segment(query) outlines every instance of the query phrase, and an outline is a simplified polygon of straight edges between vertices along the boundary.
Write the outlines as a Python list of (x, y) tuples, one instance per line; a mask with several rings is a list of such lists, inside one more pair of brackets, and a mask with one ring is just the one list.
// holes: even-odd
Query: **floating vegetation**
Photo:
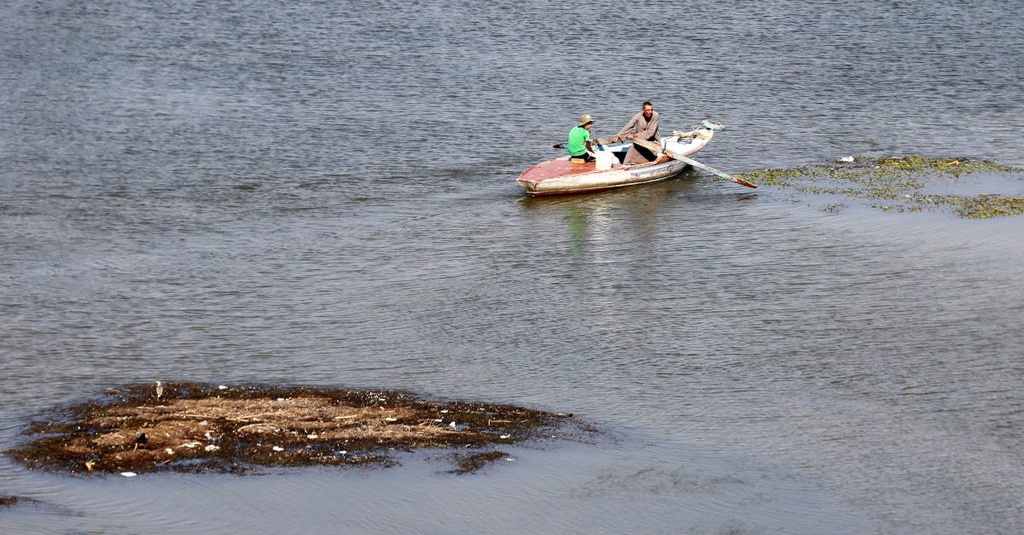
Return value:
[[(786, 188), (805, 195), (831, 195), (854, 199), (880, 210), (906, 212), (930, 210), (946, 210), (964, 218), (985, 218), (1024, 214), (1024, 169), (981, 160), (967, 159), (934, 159), (920, 156), (882, 158), (848, 157), (836, 162), (786, 169), (763, 169), (741, 174), (742, 178), (759, 184)], [(1020, 183), (1011, 194), (991, 193), (976, 194), (928, 193), (929, 188), (935, 187), (952, 189), (985, 179), (988, 175), (999, 175), (1020, 179)], [(838, 213), (844, 203), (829, 202), (824, 210)]]
[(507, 455), (493, 447), (535, 440), (576, 440), (593, 431), (577, 424), (570, 414), (548, 413), (510, 405), (463, 402), (423, 401), (407, 392), (350, 390), (303, 387), (288, 388), (263, 386), (231, 387), (192, 383), (174, 383), (156, 385), (134, 385), (109, 391), (102, 399), (59, 410), (54, 418), (33, 422), (25, 433), (35, 437), (24, 446), (4, 452), (29, 467), (74, 473), (111, 473), (127, 477), (154, 471), (246, 473), (257, 467), (372, 465), (382, 467), (397, 465), (395, 454), (425, 449), (459, 451), (451, 459), (459, 465), (452, 473), (473, 472)]
[(466, 454), (464, 453), (457, 453), (450, 456), (450, 459), (456, 467), (448, 471), (448, 473), (457, 474), (464, 474), (477, 472), (492, 462), (503, 459), (510, 461), (513, 459), (505, 453), (499, 450)]

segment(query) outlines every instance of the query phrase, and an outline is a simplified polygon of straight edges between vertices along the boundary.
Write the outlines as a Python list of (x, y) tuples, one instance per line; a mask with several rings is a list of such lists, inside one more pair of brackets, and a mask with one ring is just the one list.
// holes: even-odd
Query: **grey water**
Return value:
[[(731, 173), (825, 162), (849, 155), (971, 157), (1024, 166), (1024, 23), (1019, 2), (978, 0), (678, 3), (639, 1), (625, 3), (302, 1), (9, 0), (0, 5), (0, 419), (0, 450), (16, 446), (32, 418), (120, 385), (156, 380), (319, 385), (409, 390), (433, 397), (493, 401), (573, 414), (608, 433), (595, 443), (512, 448), (510, 458), (474, 475), (454, 476), (427, 460), (411, 458), (389, 471), (308, 469), (250, 477), (152, 474), (133, 478), (70, 476), (31, 471), (0, 455), (0, 495), (23, 499), (0, 510), (1, 534), (388, 533), (785, 534), (1014, 534), (1024, 532), (1024, 259), (1021, 218), (964, 221), (943, 213), (888, 213), (852, 204), (837, 213), (773, 187), (749, 190), (696, 171), (650, 186), (575, 197), (526, 199), (514, 180), (529, 165), (552, 157), (578, 114), (593, 114), (597, 135), (612, 135), (646, 99), (654, 102), (667, 129), (687, 129), (708, 117), (727, 126), (698, 158)], [(1017, 175), (971, 185), (972, 193), (1022, 194), (1024, 179)]]

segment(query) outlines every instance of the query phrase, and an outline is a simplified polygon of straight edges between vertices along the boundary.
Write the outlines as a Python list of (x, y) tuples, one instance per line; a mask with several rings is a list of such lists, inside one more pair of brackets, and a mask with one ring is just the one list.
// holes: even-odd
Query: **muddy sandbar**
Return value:
[(32, 422), (26, 432), (32, 438), (22, 446), (4, 452), (30, 468), (72, 473), (139, 473), (159, 471), (202, 473), (247, 473), (258, 467), (373, 465), (384, 467), (396, 465), (398, 453), (425, 450), (450, 450), (455, 473), (471, 472), (507, 456), (498, 447), (520, 443), (579, 439), (592, 432), (566, 413), (550, 413), (511, 405), (460, 401), (425, 401), (408, 392), (353, 390), (311, 387), (252, 386), (232, 387), (195, 383), (133, 385), (109, 390), (102, 398), (57, 410), (50, 417)]

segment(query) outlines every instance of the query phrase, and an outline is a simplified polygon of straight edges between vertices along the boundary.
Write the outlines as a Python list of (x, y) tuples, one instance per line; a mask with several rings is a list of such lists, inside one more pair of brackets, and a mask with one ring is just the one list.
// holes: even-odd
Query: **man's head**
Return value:
[(653, 114), (654, 108), (652, 103), (646, 100), (642, 105), (642, 113), (645, 118), (650, 119)]

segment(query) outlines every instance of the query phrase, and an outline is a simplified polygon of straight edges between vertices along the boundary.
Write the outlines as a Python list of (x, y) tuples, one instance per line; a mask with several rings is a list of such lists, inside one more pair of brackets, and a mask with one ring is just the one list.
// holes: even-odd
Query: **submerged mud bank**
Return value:
[[(805, 196), (830, 196), (858, 201), (880, 210), (901, 212), (946, 211), (963, 218), (986, 218), (1024, 214), (1024, 169), (981, 160), (961, 158), (928, 158), (921, 156), (879, 158), (849, 157), (836, 162), (785, 169), (763, 169), (741, 174), (742, 178), (762, 185), (777, 186)], [(838, 212), (844, 208), (843, 200), (825, 204), (825, 211)], [(987, 187), (994, 190), (977, 193), (973, 191)]]
[(176, 383), (163, 385), (136, 385), (109, 390), (103, 398), (58, 410), (52, 418), (32, 422), (25, 433), (33, 438), (27, 444), (4, 452), (30, 468), (73, 473), (120, 473), (128, 475), (155, 471), (247, 473), (259, 467), (370, 465), (384, 467), (397, 465), (396, 454), (424, 450), (450, 450), (454, 473), (472, 472), (506, 456), (497, 446), (555, 440), (579, 440), (595, 432), (578, 423), (570, 414), (550, 413), (509, 405), (456, 401), (424, 401), (407, 392), (332, 389), (328, 388), (259, 386), (231, 387), (194, 383)]

